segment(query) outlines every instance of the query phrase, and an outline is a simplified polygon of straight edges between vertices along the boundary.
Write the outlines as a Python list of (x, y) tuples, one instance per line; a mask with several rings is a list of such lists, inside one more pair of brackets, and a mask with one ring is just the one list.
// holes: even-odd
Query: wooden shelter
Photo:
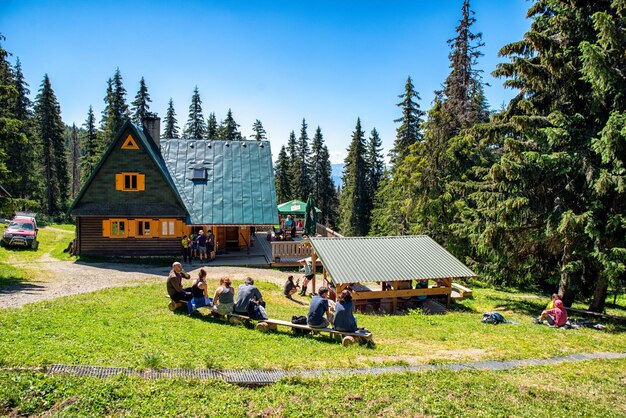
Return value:
[[(355, 305), (370, 303), (388, 303), (393, 312), (400, 302), (428, 297), (443, 297), (449, 306), (453, 279), (466, 278), (476, 276), (473, 272), (446, 250), (429, 237), (423, 235), (416, 236), (382, 237), (352, 237), (326, 238), (312, 237), (309, 242), (312, 248), (311, 258), (314, 264), (320, 258), (323, 266), (323, 279), (334, 286), (337, 294), (349, 286), (354, 290), (352, 294)], [(315, 292), (315, 281), (311, 286)]]

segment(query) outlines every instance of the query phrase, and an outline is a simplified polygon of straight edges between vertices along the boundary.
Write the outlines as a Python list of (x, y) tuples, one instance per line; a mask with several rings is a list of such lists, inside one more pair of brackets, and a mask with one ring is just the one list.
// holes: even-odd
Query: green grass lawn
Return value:
[(274, 417), (281, 416), (306, 417), (335, 416), (339, 417), (362, 416), (406, 417), (411, 416), (498, 417), (507, 416), (530, 417), (626, 417), (626, 360), (611, 360), (515, 369), (508, 371), (441, 371), (417, 373), (403, 373), (378, 376), (326, 377), (314, 380), (290, 379), (268, 386), (255, 388), (237, 387), (218, 381), (193, 381), (178, 379), (164, 379), (149, 381), (123, 376), (104, 379), (51, 376), (39, 373), (17, 373), (0, 371), (0, 415), (16, 416), (42, 414), (48, 416), (156, 416)]
[[(591, 329), (563, 330), (531, 324), (532, 314), (541, 310), (545, 300), (528, 294), (513, 295), (492, 289), (475, 289), (475, 298), (454, 306), (450, 314), (439, 316), (428, 316), (416, 311), (400, 316), (357, 315), (358, 322), (373, 332), (376, 346), (355, 345), (347, 348), (330, 339), (317, 336), (296, 336), (286, 328), (266, 335), (243, 325), (231, 325), (212, 318), (204, 308), (192, 316), (171, 313), (166, 306), (164, 278), (156, 278), (131, 287), (116, 288), (27, 305), (22, 308), (0, 310), (0, 361), (5, 366), (39, 366), (54, 363), (135, 367), (242, 368), (286, 369), (297, 368), (340, 367), (456, 362), (479, 359), (509, 359), (542, 358), (581, 352), (608, 351), (625, 352), (626, 348), (624, 329), (610, 324), (605, 332)], [(305, 314), (308, 307), (283, 298), (279, 285), (262, 282), (258, 276), (257, 283), (268, 303), (268, 314), (274, 318), (289, 320), (292, 315)], [(482, 312), (495, 309), (520, 324), (486, 325), (480, 322)]]

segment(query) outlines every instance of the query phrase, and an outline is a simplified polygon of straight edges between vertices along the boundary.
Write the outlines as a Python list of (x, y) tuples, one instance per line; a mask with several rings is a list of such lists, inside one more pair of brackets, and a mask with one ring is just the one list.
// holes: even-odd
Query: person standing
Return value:
[(190, 279), (190, 275), (184, 271), (180, 262), (174, 262), (172, 265), (172, 269), (168, 276), (166, 284), (168, 294), (172, 300), (176, 302), (183, 301), (189, 302), (192, 298), (191, 287), (187, 288), (182, 288), (182, 278)]
[(211, 261), (215, 259), (215, 237), (211, 230), (208, 230), (207, 243), (208, 260)]
[(198, 235), (194, 233), (192, 233), (191, 238), (191, 244), (192, 248), (191, 252), (192, 258), (198, 258)]
[(183, 260), (186, 263), (191, 263), (191, 250), (189, 246), (190, 244), (190, 240), (187, 235), (184, 235), (181, 241), (182, 248)]
[(313, 279), (314, 275), (312, 261), (311, 259), (301, 259), (299, 264), (303, 265), (304, 272), (303, 277), (304, 281), (303, 282), (302, 288), (299, 294), (301, 296), (305, 296), (306, 294), (308, 283)]
[(200, 261), (205, 260), (206, 260), (207, 256), (207, 238), (203, 230), (199, 231), (198, 239), (199, 257)]
[(327, 287), (320, 287), (318, 295), (312, 297), (307, 317), (307, 324), (313, 328), (326, 328), (333, 320), (329, 305), (328, 299), (327, 299), (329, 291)]

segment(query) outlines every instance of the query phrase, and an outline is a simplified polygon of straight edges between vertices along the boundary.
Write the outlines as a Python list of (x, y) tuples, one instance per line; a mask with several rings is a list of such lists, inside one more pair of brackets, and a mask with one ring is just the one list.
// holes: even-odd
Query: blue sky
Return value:
[[(61, 106), (63, 121), (83, 125), (90, 104), (100, 120), (107, 80), (119, 66), (130, 101), (135, 97), (141, 75), (145, 77), (153, 101), (150, 108), (163, 118), (169, 98), (173, 98), (179, 124), (184, 126), (193, 89), (197, 84), (202, 98), (205, 117), (214, 111), (219, 121), (231, 109), (244, 135), (250, 135), (254, 119), (260, 119), (268, 132), (275, 157), (292, 129), (299, 133), (302, 118), (306, 118), (311, 138), (317, 125), (321, 127), (334, 164), (342, 161), (358, 116), (367, 134), (375, 126), (380, 133), (386, 153), (391, 148), (400, 111), (396, 104), (409, 74), (421, 96), (421, 107), (426, 111), (449, 70), (447, 39), (452, 37), (460, 16), (461, 0), (421, 1), (182, 1), (52, 1), (0, 0), (0, 31), (6, 38), (3, 47), (20, 59), (33, 99), (46, 72), (49, 76)], [(530, 26), (524, 15), (530, 3), (520, 0), (473, 0), (477, 20), (475, 31), (482, 32), (485, 45), (478, 67), (484, 70), (487, 98), (493, 108), (498, 108), (515, 94), (489, 75), (501, 59), (496, 55), (501, 46), (520, 39)]]

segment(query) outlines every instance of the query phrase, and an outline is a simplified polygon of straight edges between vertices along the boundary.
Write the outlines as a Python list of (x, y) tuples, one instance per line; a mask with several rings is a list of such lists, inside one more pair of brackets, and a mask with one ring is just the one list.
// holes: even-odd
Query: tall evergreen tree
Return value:
[(148, 92), (148, 89), (143, 76), (141, 77), (139, 89), (132, 104), (132, 121), (141, 126), (142, 126), (144, 121), (147, 117), (153, 116), (153, 113), (149, 111), (150, 105), (148, 104), (152, 101)]
[(81, 149), (79, 139), (79, 129), (73, 124), (70, 132), (68, 157), (70, 180), (69, 196), (72, 200), (77, 196), (81, 186), (81, 172), (80, 168), (81, 156)]
[(503, 147), (501, 160), (490, 169), (477, 197), (476, 223), (472, 227), (477, 246), (486, 260), (482, 265), (493, 266), (495, 271), (485, 271), (509, 281), (535, 282), (557, 287), (567, 307), (577, 296), (591, 296), (595, 290), (598, 294), (589, 308), (600, 311), (604, 306), (605, 286), (611, 278), (617, 277), (624, 268), (624, 226), (614, 221), (623, 218), (623, 188), (612, 186), (620, 179), (611, 175), (623, 172), (623, 151), (613, 155), (614, 145), (624, 141), (619, 116), (624, 112), (623, 31), (623, 5), (606, 1), (574, 3), (561, 0), (539, 0), (532, 5), (527, 14), (533, 21), (523, 40), (504, 46), (499, 53), (509, 61), (499, 65), (493, 75), (506, 78), (505, 84), (520, 90), (504, 111), (492, 120), (488, 133)]
[(202, 101), (199, 92), (198, 87), (196, 86), (193, 93), (189, 110), (188, 120), (184, 132), (184, 137), (194, 139), (206, 139), (206, 123), (202, 111)]
[(420, 110), (419, 102), (420, 98), (418, 92), (415, 91), (411, 77), (408, 77), (405, 87), (405, 92), (397, 97), (403, 100), (397, 104), (402, 110), (402, 117), (393, 121), (400, 124), (396, 131), (396, 138), (394, 146), (390, 152), (391, 163), (394, 168), (401, 163), (405, 156), (406, 156), (411, 145), (422, 140), (422, 134), (421, 132), (424, 112)]
[(175, 138), (179, 138), (179, 130), (172, 98), (170, 98), (168, 104), (166, 115), (164, 121), (165, 128), (161, 138), (168, 139)]
[[(364, 158), (366, 167), (366, 175), (367, 195), (371, 197), (375, 196), (383, 177), (384, 169), (385, 169), (384, 158), (381, 152), (382, 150), (382, 141), (376, 128), (373, 128), (365, 148), (365, 154)], [(372, 198), (367, 201), (366, 215), (367, 217), (367, 231), (370, 231), (372, 211), (374, 207), (374, 199)]]
[(42, 202), (43, 212), (49, 215), (56, 215), (62, 212), (67, 198), (69, 182), (64, 142), (64, 125), (61, 119), (60, 107), (51, 85), (48, 75), (46, 74), (42, 82), (35, 104), (35, 119), (38, 138), (42, 152), (42, 171), (44, 182), (44, 194)]
[(12, 173), (9, 180), (4, 186), (8, 188), (12, 193), (14, 197), (31, 198), (37, 194), (40, 182), (37, 176), (35, 175), (36, 167), (32, 162), (37, 156), (37, 150), (35, 144), (33, 122), (32, 103), (28, 96), (30, 93), (22, 71), (21, 63), (18, 57), (14, 69), (14, 85), (17, 95), (12, 112), (15, 118), (22, 123), (19, 130), (21, 134), (19, 143), (9, 146), (7, 152), (8, 156), (7, 165), (8, 170)]
[(345, 161), (344, 171), (342, 179), (343, 187), (340, 198), (341, 231), (344, 235), (351, 236), (364, 236), (367, 232), (367, 215), (368, 201), (371, 197), (367, 195), (366, 174), (367, 169), (364, 157), (365, 155), (364, 132), (361, 127), (360, 117), (358, 118)]
[(129, 118), (129, 112), (128, 105), (126, 101), (126, 90), (123, 85), (123, 80), (118, 67), (113, 77), (107, 80), (107, 88), (106, 95), (104, 99), (105, 107), (102, 113), (101, 126), (99, 134), (98, 158), (106, 149), (114, 138), (118, 131), (121, 127), (125, 120)]
[(126, 90), (123, 84), (123, 79), (119, 68), (117, 68), (112, 81), (114, 97), (115, 97), (115, 108), (117, 113), (118, 125), (118, 129), (124, 122), (124, 121), (130, 117), (129, 107), (126, 100)]
[(284, 144), (279, 152), (278, 159), (275, 164), (275, 185), (277, 201), (283, 203), (291, 200), (291, 192), (290, 173), (289, 175), (290, 167), (289, 160)]
[(82, 132), (82, 142), (81, 147), (83, 151), (80, 164), (81, 178), (84, 182), (90, 177), (97, 162), (97, 158), (99, 154), (98, 145), (98, 133), (96, 127), (96, 121), (92, 106), (90, 106), (87, 117), (83, 125), (84, 129)]
[(229, 109), (226, 118), (222, 121), (218, 130), (219, 139), (224, 140), (242, 140), (242, 136), (238, 129), (239, 125), (235, 121), (231, 109)]
[(311, 164), (312, 192), (318, 208), (323, 212), (318, 222), (331, 226), (335, 226), (337, 217), (337, 197), (334, 183), (332, 177), (332, 169), (328, 149), (324, 143), (322, 132), (318, 125), (311, 144)]
[[(12, 148), (19, 147), (27, 141), (25, 135), (21, 131), (23, 124), (16, 116), (14, 112), (15, 106), (18, 96), (11, 66), (7, 58), (10, 54), (0, 45), (0, 184), (8, 185), (8, 181), (14, 179), (13, 175), (7, 167), (8, 154)], [(9, 192), (13, 194), (16, 193), (17, 185), (13, 187), (8, 187)], [(5, 40), (4, 36), (0, 33), (0, 42)]]
[(218, 130), (219, 128), (215, 113), (211, 112), (208, 118), (207, 125), (207, 139), (210, 140), (215, 140), (219, 139), (218, 136)]
[(305, 119), (303, 119), (300, 132), (300, 135), (296, 143), (295, 155), (295, 159), (293, 162), (293, 173), (294, 195), (296, 199), (307, 200), (309, 194), (312, 190), (309, 148), (309, 140), (307, 132), (307, 125)]
[(295, 168), (297, 164), (298, 160), (297, 149), (297, 141), (296, 136), (294, 131), (291, 131), (289, 137), (287, 145), (287, 152), (289, 160), (289, 176), (291, 180), (292, 187), (290, 188), (291, 194), (289, 200), (292, 200), (298, 198), (295, 194), (295, 186), (294, 182), (295, 174)]
[(254, 139), (258, 141), (264, 140), (268, 139), (267, 138), (266, 132), (263, 126), (261, 121), (258, 119), (256, 119), (253, 125), (252, 129), (254, 133)]

